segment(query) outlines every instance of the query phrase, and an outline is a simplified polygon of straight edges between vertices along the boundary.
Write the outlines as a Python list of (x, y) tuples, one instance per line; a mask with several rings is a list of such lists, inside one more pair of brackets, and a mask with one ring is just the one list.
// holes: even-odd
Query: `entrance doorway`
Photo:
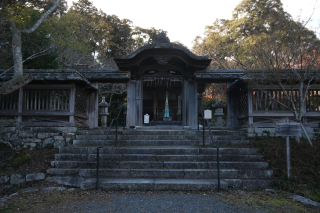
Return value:
[[(143, 115), (148, 114), (150, 119), (150, 125), (182, 125), (182, 102), (182, 79), (178, 78), (148, 78), (143, 80)], [(166, 107), (166, 102), (167, 104), (167, 110)]]

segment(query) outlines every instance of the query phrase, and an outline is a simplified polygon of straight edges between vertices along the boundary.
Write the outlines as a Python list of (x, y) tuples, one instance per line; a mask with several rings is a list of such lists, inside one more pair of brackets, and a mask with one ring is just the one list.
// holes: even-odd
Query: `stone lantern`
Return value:
[(108, 107), (110, 107), (110, 104), (109, 104), (105, 101), (105, 97), (102, 97), (102, 100), (100, 104), (99, 105), (100, 109), (100, 113), (99, 113), (101, 116), (101, 126), (103, 127), (107, 127), (107, 115), (109, 115), (108, 111)]
[(217, 116), (216, 122), (218, 127), (222, 127), (223, 126), (222, 119), (223, 114), (224, 116), (223, 109), (224, 108), (227, 106), (220, 101), (220, 97), (219, 96), (216, 103), (211, 106), (214, 108), (215, 108), (215, 112), (214, 115)]

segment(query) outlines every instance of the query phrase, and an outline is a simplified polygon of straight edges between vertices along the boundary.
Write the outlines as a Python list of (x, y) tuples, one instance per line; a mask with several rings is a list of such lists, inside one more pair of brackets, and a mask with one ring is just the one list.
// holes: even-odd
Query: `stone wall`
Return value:
[(4, 175), (0, 175), (0, 184), (1, 186), (5, 186), (9, 187), (11, 186), (7, 184), (9, 184), (13, 185), (28, 182), (40, 180), (44, 180), (45, 178), (45, 174), (43, 173), (37, 173), (33, 174), (29, 174), (25, 175), (18, 174)]
[(15, 127), (4, 127), (6, 132), (0, 139), (0, 143), (3, 142), (8, 142), (15, 148), (19, 149), (23, 148), (30, 149), (48, 149), (57, 148), (71, 144), (73, 144), (73, 139), (74, 141), (77, 131), (77, 127), (25, 127), (21, 128)]

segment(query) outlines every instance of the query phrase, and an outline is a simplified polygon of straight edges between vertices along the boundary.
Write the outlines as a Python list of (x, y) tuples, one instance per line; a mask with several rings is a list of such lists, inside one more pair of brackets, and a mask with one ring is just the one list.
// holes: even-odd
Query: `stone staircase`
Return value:
[[(99, 188), (106, 190), (136, 190), (140, 191), (151, 190), (211, 190), (217, 188), (217, 149), (211, 146), (211, 140), (207, 130), (205, 135), (206, 146), (202, 147), (202, 132), (187, 130), (120, 130), (118, 132), (118, 144), (114, 147), (115, 131), (111, 131), (105, 146), (100, 151)], [(272, 170), (268, 170), (268, 163), (262, 161), (262, 156), (257, 154), (258, 148), (236, 148), (248, 143), (242, 131), (226, 130), (213, 130), (213, 135), (215, 142), (220, 147), (220, 168), (221, 188), (226, 189), (231, 187), (236, 188), (249, 189), (266, 186), (271, 182)], [(79, 187), (84, 190), (96, 188), (97, 146), (101, 146), (105, 137), (106, 131), (98, 130), (81, 130), (71, 146), (61, 147), (52, 164), (52, 168), (46, 171), (50, 176), (47, 181)]]

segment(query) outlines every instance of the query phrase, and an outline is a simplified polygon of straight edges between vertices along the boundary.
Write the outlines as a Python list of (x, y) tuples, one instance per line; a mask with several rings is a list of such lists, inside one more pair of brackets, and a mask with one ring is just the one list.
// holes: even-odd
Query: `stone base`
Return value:
[(172, 121), (172, 117), (170, 116), (168, 117), (163, 117), (163, 121)]

